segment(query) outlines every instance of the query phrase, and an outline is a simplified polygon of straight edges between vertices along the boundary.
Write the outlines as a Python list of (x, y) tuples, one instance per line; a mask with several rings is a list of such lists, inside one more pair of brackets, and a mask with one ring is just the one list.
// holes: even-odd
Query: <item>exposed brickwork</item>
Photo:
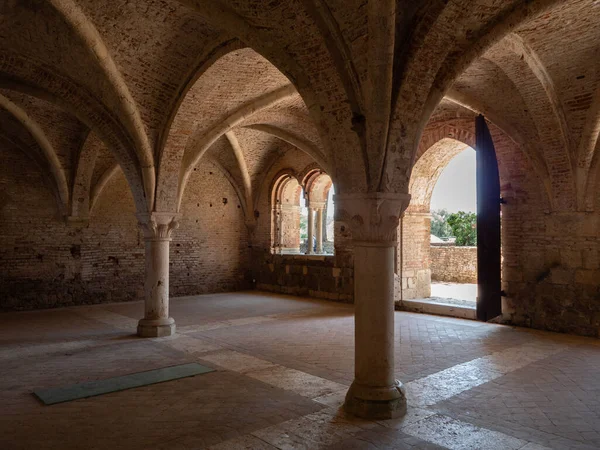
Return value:
[(239, 198), (223, 174), (212, 164), (201, 163), (190, 179), (182, 205), (180, 227), (174, 232), (171, 247), (171, 291), (173, 295), (185, 295), (234, 290), (251, 287), (251, 280), (248, 272), (250, 251), (248, 244), (248, 231), (244, 223), (244, 218)]
[(431, 281), (437, 281), (463, 283), (477, 283), (477, 247), (445, 246), (447, 245), (432, 245), (430, 249), (431, 263)]
[[(58, 217), (52, 195), (36, 170), (31, 169), (29, 159), (13, 149), (3, 148), (0, 175), (2, 198), (0, 202), (0, 269), (3, 291), (0, 309), (28, 309), (136, 299), (143, 295), (144, 252), (143, 241), (134, 213), (134, 205), (123, 176), (119, 174), (111, 180), (101, 195), (87, 225), (76, 226), (68, 225)], [(250, 286), (246, 272), (248, 253), (247, 234), (237, 196), (222, 174), (210, 164), (202, 164), (190, 181), (188, 194), (183, 204), (184, 216), (171, 244), (171, 290), (176, 295), (234, 290)], [(204, 213), (212, 208), (210, 216)]]
[[(507, 202), (502, 208), (503, 289), (508, 293), (503, 304), (504, 320), (518, 325), (597, 336), (599, 331), (598, 306), (600, 279), (597, 256), (599, 235), (598, 215), (594, 213), (553, 212), (547, 188), (527, 157), (525, 150), (497, 128), (492, 126), (501, 179), (501, 193)], [(412, 203), (404, 218), (404, 262), (400, 261), (406, 268), (402, 276), (406, 281), (402, 295), (406, 298), (415, 298), (419, 287), (418, 268), (424, 269), (439, 258), (433, 255), (433, 251), (444, 254), (444, 260), (451, 260), (450, 249), (429, 247), (429, 226), (411, 216), (411, 211), (429, 211), (428, 200), (423, 206), (418, 204), (431, 194), (438, 170), (430, 163), (420, 165), (420, 158), (415, 167), (414, 177), (428, 179), (424, 182), (415, 182), (413, 187), (420, 189), (413, 198), (417, 204)], [(467, 119), (469, 113), (443, 101), (434, 115), (423, 136), (418, 156), (426, 157), (429, 151), (439, 151), (436, 143), (447, 137), (458, 139), (465, 144), (474, 145), (473, 115)], [(437, 276), (439, 280), (452, 281), (450, 276)], [(445, 147), (451, 155), (459, 147)], [(455, 263), (451, 264), (455, 270), (463, 265)], [(436, 275), (432, 269), (432, 279)], [(474, 249), (465, 251), (475, 253)]]
[(508, 295), (504, 309), (507, 317), (512, 323), (538, 328), (596, 336), (600, 336), (600, 246), (598, 234), (600, 218), (597, 214), (576, 213), (570, 214), (549, 214), (530, 208), (517, 208), (503, 214), (504, 259), (503, 286)]
[(420, 212), (412, 213), (408, 210), (402, 219), (400, 224), (397, 257), (397, 270), (395, 300), (406, 299), (425, 298), (430, 296), (431, 289), (430, 248), (430, 239), (431, 219), (429, 214)]
[(507, 294), (503, 308), (504, 317), (514, 324), (558, 331), (597, 336), (600, 330), (600, 277), (597, 256), (600, 249), (600, 216), (596, 213), (551, 212), (541, 183), (534, 177), (523, 154), (512, 141), (493, 131), (500, 168), (501, 193), (508, 203), (502, 207), (503, 288)]
[[(600, 83), (597, 70), (600, 8), (588, 0), (407, 2), (267, 0), (116, 0), (112, 2), (56, 0), (3, 3), (0, 63), (1, 93), (28, 115), (20, 118), (4, 104), (1, 113), (0, 267), (9, 295), (2, 298), (9, 307), (33, 307), (135, 298), (141, 294), (144, 255), (134, 213), (182, 213), (171, 249), (173, 295), (239, 288), (252, 285), (349, 301), (353, 285), (351, 235), (344, 223), (335, 223), (335, 258), (303, 261), (272, 256), (273, 248), (298, 248), (295, 211), (289, 223), (276, 221), (271, 192), (276, 174), (287, 169), (300, 178), (318, 165), (332, 177), (338, 194), (373, 192), (412, 193), (413, 199), (399, 231), (396, 271), (396, 298), (427, 297), (430, 277), (429, 198), (441, 169), (466, 145), (474, 145), (473, 117), (480, 112), (490, 121), (498, 155), (503, 194), (503, 265), (506, 320), (523, 325), (596, 335), (600, 324), (598, 262), (600, 223), (599, 169)], [(14, 151), (15, 146), (32, 158), (28, 161)]]

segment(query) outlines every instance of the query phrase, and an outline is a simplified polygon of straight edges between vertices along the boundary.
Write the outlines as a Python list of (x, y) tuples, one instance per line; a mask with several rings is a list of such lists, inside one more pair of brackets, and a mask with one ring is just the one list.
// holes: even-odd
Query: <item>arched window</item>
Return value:
[(319, 169), (313, 169), (306, 174), (300, 183), (292, 171), (286, 171), (277, 176), (273, 185), (272, 196), (272, 252), (279, 254), (333, 254), (334, 250), (333, 239), (334, 232), (333, 205), (333, 188), (331, 178)]
[(296, 254), (300, 252), (300, 227), (301, 201), (303, 190), (297, 179), (289, 172), (278, 177), (275, 182), (273, 187), (272, 204), (272, 249), (273, 253), (284, 254)]
[(303, 179), (308, 211), (307, 222), (307, 237), (305, 247), (301, 248), (308, 254), (316, 254), (333, 253), (333, 233), (330, 233), (331, 244), (327, 247), (328, 238), (327, 234), (328, 218), (329, 216), (333, 222), (333, 216), (328, 212), (328, 207), (333, 210), (333, 203), (329, 204), (329, 194), (332, 189), (332, 181), (329, 175), (318, 169), (315, 169), (308, 172)]

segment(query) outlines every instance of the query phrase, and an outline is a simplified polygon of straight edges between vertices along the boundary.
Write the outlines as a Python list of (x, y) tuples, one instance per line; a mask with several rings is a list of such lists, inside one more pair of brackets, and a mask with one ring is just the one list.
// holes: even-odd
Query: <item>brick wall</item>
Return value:
[[(56, 213), (56, 203), (39, 172), (23, 154), (11, 148), (2, 148), (0, 156), (0, 259), (1, 309), (29, 309), (137, 299), (142, 298), (144, 261), (143, 240), (134, 215), (133, 200), (124, 178), (120, 173), (110, 181), (98, 200), (87, 225), (75, 226), (66, 224)], [(201, 164), (190, 180), (182, 207), (183, 216), (180, 228), (174, 232), (171, 248), (171, 292), (176, 295), (228, 290), (249, 286), (246, 271), (248, 256), (247, 237), (239, 202), (234, 191), (223, 176), (209, 165)]]
[(431, 269), (431, 280), (436, 281), (460, 283), (477, 283), (477, 247), (434, 245), (430, 245)]
[(594, 336), (600, 336), (600, 214), (589, 212), (552, 211), (540, 180), (535, 175), (522, 151), (511, 141), (497, 133), (494, 138), (500, 167), (503, 197), (507, 203), (502, 206), (502, 252), (503, 256), (502, 275), (502, 287), (508, 296), (503, 299), (503, 318), (508, 323), (542, 329)]
[[(552, 208), (543, 182), (532, 168), (525, 151), (493, 126), (491, 126), (499, 164), (502, 196), (507, 202), (502, 207), (502, 287), (508, 296), (503, 298), (503, 321), (511, 324), (555, 331), (595, 336), (600, 336), (600, 214), (596, 212), (579, 212), (569, 211), (559, 203)], [(403, 223), (398, 265), (403, 269), (397, 280), (396, 299), (401, 294), (405, 298), (426, 297), (430, 293), (418, 291), (426, 283), (424, 273), (419, 271), (427, 267), (427, 255), (438, 250), (429, 247), (429, 224), (418, 216), (419, 208), (412, 205), (407, 211)], [(461, 128), (450, 133), (469, 142), (474, 130), (473, 122), (470, 118)], [(439, 137), (434, 131), (424, 134), (425, 148), (450, 134), (449, 130), (441, 129)], [(432, 278), (440, 278), (436, 273), (433, 268)], [(450, 250), (439, 250), (443, 254)]]
[(246, 289), (251, 287), (251, 276), (248, 270), (250, 250), (243, 212), (239, 198), (229, 182), (215, 166), (209, 163), (201, 163), (193, 173), (186, 188), (181, 208), (182, 216), (179, 228), (174, 232), (170, 255), (171, 270), (170, 275), (171, 295), (186, 295)]
[(600, 228), (600, 215), (592, 213), (545, 213), (541, 211), (521, 209), (516, 204), (514, 208), (506, 207), (503, 214), (503, 233), (505, 253), (503, 268), (503, 288), (509, 296), (504, 300), (503, 311), (505, 320), (513, 324), (545, 329), (600, 337), (600, 239), (598, 235)]
[(402, 299), (429, 298), (431, 291), (430, 248), (430, 236), (431, 222), (429, 213), (407, 211), (401, 221), (398, 233), (399, 237), (397, 251), (395, 297), (396, 301)]
[[(40, 174), (23, 154), (7, 146), (0, 153), (0, 281), (2, 288), (0, 309), (26, 309), (136, 299), (142, 296), (144, 259), (141, 235), (136, 223), (132, 198), (122, 174), (111, 180), (95, 205), (88, 226), (67, 225), (57, 214), (55, 200)], [(500, 164), (503, 196), (507, 202), (502, 208), (503, 288), (508, 295), (503, 300), (504, 321), (517, 325), (597, 336), (600, 328), (600, 213), (551, 211), (542, 186), (522, 153), (511, 141), (496, 134), (495, 139)], [(354, 284), (352, 250), (348, 243), (349, 233), (343, 223), (336, 223), (335, 232), (336, 257), (308, 258), (270, 254), (271, 213), (268, 194), (269, 182), (264, 182), (257, 206), (259, 216), (250, 249), (239, 200), (225, 177), (212, 165), (203, 162), (192, 175), (182, 205), (181, 227), (174, 233), (171, 248), (171, 293), (178, 295), (230, 290), (252, 286), (253, 280), (258, 288), (351, 302)], [(427, 285), (427, 273), (419, 272), (419, 266), (429, 255), (429, 220), (427, 215), (406, 214), (403, 226), (413, 223), (419, 233), (405, 231), (402, 235), (405, 251), (398, 250), (398, 293), (402, 282), (418, 296), (418, 286)], [(288, 166), (300, 171), (312, 161), (300, 151), (289, 151), (269, 169), (269, 177)]]

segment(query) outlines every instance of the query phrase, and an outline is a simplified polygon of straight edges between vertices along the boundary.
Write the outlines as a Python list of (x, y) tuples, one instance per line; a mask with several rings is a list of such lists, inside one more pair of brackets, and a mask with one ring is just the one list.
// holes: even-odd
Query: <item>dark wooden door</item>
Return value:
[(478, 320), (487, 321), (501, 314), (501, 220), (500, 209), (501, 205), (499, 172), (495, 150), (490, 132), (484, 117), (480, 114), (476, 119), (476, 176), (477, 198), (477, 269), (478, 283), (477, 316)]

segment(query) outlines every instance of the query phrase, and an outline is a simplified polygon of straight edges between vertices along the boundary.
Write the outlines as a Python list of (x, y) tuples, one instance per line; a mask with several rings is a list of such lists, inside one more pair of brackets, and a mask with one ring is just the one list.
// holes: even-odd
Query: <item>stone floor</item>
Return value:
[[(177, 320), (179, 334), (170, 338), (142, 339), (132, 335), (144, 306), (139, 302), (0, 315), (0, 449), (274, 449), (385, 449), (600, 449), (600, 341), (456, 319), (396, 312), (396, 368), (398, 377), (406, 384), (410, 408), (404, 419), (372, 422), (348, 417), (339, 408), (353, 371), (353, 306), (253, 292), (179, 298), (172, 301), (172, 315)], [(94, 380), (193, 361), (212, 367), (217, 372), (46, 407), (30, 394), (35, 389)]]
[(453, 303), (468, 306), (475, 308), (477, 295), (477, 284), (458, 283), (440, 282), (431, 282), (431, 297), (447, 303)]

